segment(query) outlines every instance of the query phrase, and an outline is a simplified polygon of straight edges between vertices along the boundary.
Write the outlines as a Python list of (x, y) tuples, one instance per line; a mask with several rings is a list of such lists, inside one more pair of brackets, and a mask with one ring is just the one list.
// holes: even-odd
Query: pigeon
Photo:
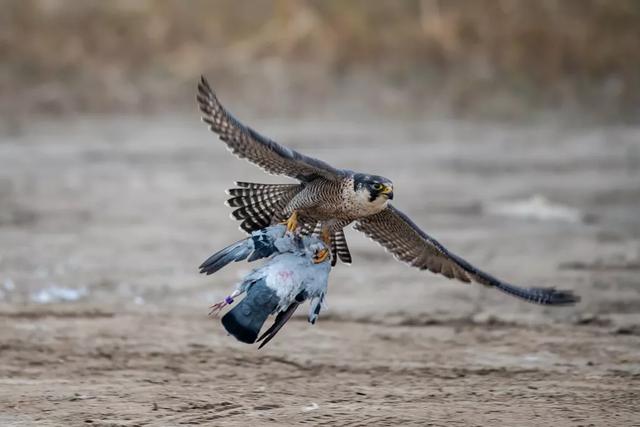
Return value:
[(199, 266), (200, 273), (210, 275), (218, 271), (229, 263), (241, 261), (246, 259), (250, 262), (270, 256), (277, 252), (283, 253), (294, 249), (294, 240), (291, 235), (285, 236), (287, 229), (285, 224), (277, 224), (253, 232), (247, 238), (234, 243), (228, 246), (212, 255)]
[[(285, 225), (275, 225), (252, 233), (249, 237), (225, 248), (210, 257), (200, 267), (201, 273), (212, 274), (231, 262), (247, 259), (251, 261), (263, 258), (268, 258), (263, 265), (255, 269), (243, 278), (233, 293), (211, 307), (211, 315), (215, 315), (228, 305), (233, 304), (236, 297), (246, 294), (240, 302), (222, 317), (221, 321), (227, 332), (242, 342), (250, 344), (261, 341), (260, 348), (267, 344), (280, 330), (303, 302), (310, 300), (309, 322), (314, 325), (324, 304), (331, 267), (330, 251), (327, 243), (315, 236), (303, 236), (297, 233), (287, 231)], [(261, 329), (271, 314), (277, 315), (273, 324), (258, 338)]]

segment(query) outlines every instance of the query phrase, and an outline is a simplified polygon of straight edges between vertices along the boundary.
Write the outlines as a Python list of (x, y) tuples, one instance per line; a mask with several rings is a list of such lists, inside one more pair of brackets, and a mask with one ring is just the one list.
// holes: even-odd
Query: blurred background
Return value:
[(247, 108), (272, 114), (354, 108), (359, 111), (371, 109), (384, 114), (424, 116), (425, 112), (497, 118), (520, 118), (551, 111), (583, 119), (587, 116), (621, 121), (636, 120), (640, 111), (640, 4), (634, 0), (452, 1), (429, 0), (387, 1), (212, 1), (144, 0), (132, 1), (3, 0), (0, 24), (2, 114), (33, 113), (156, 111), (192, 108), (193, 82), (202, 72), (211, 76), (218, 86), (222, 84)]
[[(406, 0), (402, 1), (0, 0), (0, 320), (0, 426), (81, 425), (108, 426), (206, 424), (226, 425), (361, 424), (364, 418), (369, 425), (638, 425), (640, 365), (640, 0)], [(222, 102), (241, 121), (274, 140), (340, 167), (383, 175), (394, 180), (395, 204), (447, 248), (495, 276), (522, 286), (553, 286), (572, 290), (583, 298), (575, 307), (534, 306), (478, 285), (466, 285), (407, 267), (352, 229), (346, 233), (355, 263), (332, 270), (326, 309), (315, 327), (307, 325), (303, 309), (263, 351), (234, 341), (207, 314), (209, 305), (228, 295), (250, 265), (239, 262), (210, 277), (199, 276), (197, 266), (215, 251), (243, 237), (224, 202), (233, 181), (286, 182), (232, 156), (200, 120), (194, 97), (200, 75), (206, 76)]]
[[(197, 304), (225, 293), (242, 270), (222, 273), (215, 285), (195, 274), (195, 267), (214, 250), (241, 236), (223, 204), (224, 192), (235, 180), (280, 181), (231, 156), (200, 122), (193, 95), (200, 75), (206, 75), (226, 106), (248, 124), (276, 140), (341, 166), (391, 176), (398, 190), (397, 205), (456, 252), (500, 276), (524, 285), (563, 285), (585, 295), (584, 303), (575, 309), (553, 311), (553, 316), (568, 318), (577, 312), (636, 313), (640, 303), (638, 288), (640, 221), (639, 129), (640, 99), (640, 4), (634, 0), (536, 1), (208, 1), (148, 0), (130, 1), (2, 0), (0, 20), (0, 105), (3, 136), (0, 145), (0, 223), (2, 291), (0, 299), (10, 304), (94, 301)], [(465, 307), (455, 315), (480, 312), (506, 298), (476, 287), (457, 286), (444, 279), (419, 273), (395, 262), (379, 248), (351, 232), (356, 261), (354, 267), (336, 269), (336, 281), (346, 283), (334, 291), (337, 309), (368, 316), (380, 310), (430, 312), (442, 297)], [(400, 308), (384, 306), (386, 299), (404, 286), (417, 294)], [(371, 285), (366, 263), (382, 263), (389, 274)], [(530, 311), (535, 318), (544, 319), (540, 309), (509, 301), (512, 312)], [(606, 290), (601, 299), (589, 295)]]

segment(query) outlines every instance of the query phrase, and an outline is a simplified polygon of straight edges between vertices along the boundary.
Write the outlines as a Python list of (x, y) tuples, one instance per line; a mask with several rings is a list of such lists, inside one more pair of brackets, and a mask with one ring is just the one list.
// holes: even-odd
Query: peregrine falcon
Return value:
[(473, 281), (489, 287), (494, 287), (506, 293), (532, 303), (551, 305), (575, 304), (580, 298), (571, 292), (552, 288), (523, 288), (504, 282), (477, 268), (448, 250), (444, 246), (421, 230), (409, 217), (389, 203), (393, 198), (393, 185), (390, 179), (377, 175), (336, 168), (320, 160), (309, 157), (279, 144), (240, 122), (225, 109), (203, 76), (198, 85), (197, 101), (202, 113), (202, 118), (236, 156), (246, 159), (271, 174), (284, 175), (298, 180), (296, 184), (265, 184), (237, 182), (237, 188), (230, 189), (227, 204), (235, 209), (232, 213), (233, 217), (241, 221), (241, 229), (251, 232), (286, 220), (290, 229), (299, 226), (303, 233), (322, 234), (330, 244), (333, 266), (338, 258), (346, 264), (352, 260), (342, 229), (353, 222), (354, 227), (384, 247), (398, 259), (421, 270), (426, 270), (468, 283)]

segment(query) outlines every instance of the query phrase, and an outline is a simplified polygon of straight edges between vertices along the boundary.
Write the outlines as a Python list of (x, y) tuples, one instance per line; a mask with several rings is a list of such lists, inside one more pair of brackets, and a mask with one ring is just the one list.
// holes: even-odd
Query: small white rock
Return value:
[(4, 289), (9, 292), (14, 290), (15, 288), (15, 284), (12, 279), (8, 278), (4, 281), (3, 285)]
[(319, 409), (319, 405), (317, 403), (313, 402), (308, 406), (306, 406), (302, 408), (302, 412), (308, 412)]
[(45, 304), (55, 302), (69, 302), (78, 300), (87, 294), (87, 290), (84, 288), (77, 289), (60, 287), (54, 284), (51, 284), (47, 287), (31, 294), (31, 300), (36, 303)]

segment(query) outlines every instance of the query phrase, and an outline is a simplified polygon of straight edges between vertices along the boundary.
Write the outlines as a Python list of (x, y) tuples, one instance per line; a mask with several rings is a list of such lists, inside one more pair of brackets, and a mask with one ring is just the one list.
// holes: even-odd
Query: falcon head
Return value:
[(393, 183), (387, 178), (381, 176), (362, 174), (358, 173), (354, 175), (354, 190), (361, 198), (366, 198), (369, 203), (379, 205), (386, 205), (387, 201), (393, 199)]

